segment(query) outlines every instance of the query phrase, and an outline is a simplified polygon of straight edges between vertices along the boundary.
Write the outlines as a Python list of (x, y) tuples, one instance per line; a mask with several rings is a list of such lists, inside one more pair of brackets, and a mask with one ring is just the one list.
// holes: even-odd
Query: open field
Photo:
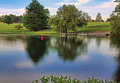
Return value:
[[(8, 25), (4, 23), (0, 23), (0, 34), (37, 34), (41, 35), (39, 34), (43, 35), (44, 33), (44, 35), (51, 34), (59, 34), (57, 32), (52, 29), (48, 29), (35, 32), (33, 31), (28, 31), (25, 27), (19, 30), (18, 30), (14, 27), (19, 24), (15, 23)], [(77, 32), (76, 30), (77, 33), (84, 32), (89, 32), (104, 31), (111, 31), (111, 26), (109, 22), (89, 22), (87, 26), (85, 27), (78, 27), (76, 28)], [(72, 32), (71, 30), (70, 32)]]

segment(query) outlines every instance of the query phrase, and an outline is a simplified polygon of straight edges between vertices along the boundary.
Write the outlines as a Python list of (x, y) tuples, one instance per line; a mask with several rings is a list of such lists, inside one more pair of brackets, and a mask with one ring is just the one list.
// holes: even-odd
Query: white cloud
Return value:
[(95, 19), (98, 12), (100, 12), (102, 14), (103, 20), (105, 20), (111, 16), (109, 15), (113, 12), (111, 11), (114, 11), (114, 9), (118, 3), (115, 3), (114, 0), (110, 0), (112, 1), (105, 2), (97, 6), (84, 7), (82, 6), (77, 6), (77, 8), (84, 11), (85, 12), (89, 13), (90, 17), (91, 15), (93, 19)]
[(81, 4), (84, 4), (90, 2), (90, 0), (79, 0), (77, 1)]
[[(66, 4), (67, 6), (68, 4), (72, 4), (75, 5), (79, 10), (83, 10), (84, 12), (87, 12), (90, 16), (92, 16), (93, 19), (95, 19), (98, 12), (100, 12), (102, 14), (103, 20), (105, 20), (110, 17), (109, 17), (113, 10), (114, 11), (115, 6), (119, 3), (115, 3), (114, 0), (111, 0), (107, 2), (105, 2), (101, 4), (96, 6), (90, 6), (88, 7), (88, 6), (85, 6), (81, 4), (85, 4), (91, 1), (91, 0), (77, 0), (76, 2), (72, 2), (72, 3), (69, 2), (60, 2), (60, 3), (56, 3), (56, 5), (59, 5), (60, 6)], [(81, 6), (82, 5), (82, 6)]]
[(115, 3), (114, 0), (113, 0), (106, 2), (101, 5), (95, 7), (102, 8), (115, 8), (118, 3)]
[[(86, 12), (95, 19), (96, 16), (99, 11), (102, 15), (104, 20), (106, 20), (112, 12), (112, 10), (113, 12), (116, 5), (117, 4), (119, 3), (115, 3), (114, 0), (113, 0), (106, 2), (103, 3), (97, 6), (88, 6), (90, 7), (82, 5), (83, 4), (85, 4), (91, 1), (92, 0), (78, 0), (75, 2), (69, 2), (72, 0), (63, 0), (63, 2), (57, 3), (55, 4), (59, 6), (58, 7), (64, 4), (68, 4), (66, 5), (70, 4), (74, 4), (79, 10), (84, 10), (82, 11)], [(0, 8), (0, 15), (13, 14), (18, 15), (22, 15), (25, 11), (25, 9), (24, 8), (18, 9), (8, 9)], [(45, 7), (49, 9), (51, 15), (55, 15), (57, 11), (58, 8), (54, 7)]]
[(28, 61), (23, 61), (15, 63), (15, 66), (20, 69), (30, 68), (34, 68), (34, 64), (32, 62)]
[[(26, 11), (25, 10), (24, 8), (18, 9), (10, 9), (0, 8), (0, 16), (3, 15), (7, 15), (11, 14), (18, 15), (24, 15), (22, 14)], [(49, 9), (51, 15), (55, 15), (57, 10), (57, 8), (51, 7), (47, 7), (45, 8)]]
[(24, 8), (18, 9), (10, 9), (0, 8), (0, 15), (6, 15), (10, 14), (21, 15), (25, 12), (25, 9)]
[(58, 8), (51, 7), (47, 7), (45, 8), (49, 9), (50, 13), (50, 15), (55, 15)]
[[(24, 51), (25, 47), (23, 46), (25, 46), (23, 42), (23, 41), (18, 40), (14, 41), (10, 42), (12, 41), (0, 40), (0, 50), (1, 52), (5, 52), (13, 50), (16, 50), (14, 51), (18, 50), (22, 52)], [(3, 28), (4, 28), (4, 27), (3, 26)]]
[(65, 2), (71, 1), (69, 0), (62, 0)]
[(63, 1), (65, 2), (56, 3), (56, 5), (61, 5), (59, 6), (66, 4), (66, 5), (70, 4), (73, 5), (78, 6), (82, 4), (85, 4), (91, 1), (89, 0), (78, 0), (75, 2), (69, 2)]

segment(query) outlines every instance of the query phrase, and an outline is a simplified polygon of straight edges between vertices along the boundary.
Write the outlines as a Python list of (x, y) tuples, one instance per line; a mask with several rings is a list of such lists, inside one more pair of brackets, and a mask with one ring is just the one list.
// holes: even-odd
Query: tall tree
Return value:
[(36, 0), (32, 0), (32, 1), (26, 8), (26, 12), (23, 16), (23, 23), (26, 28), (34, 31), (37, 31), (46, 27), (47, 25), (47, 21), (49, 14), (49, 13), (48, 9), (45, 9), (44, 6), (43, 6)]
[(96, 22), (103, 22), (102, 18), (101, 13), (98, 13), (96, 17)]
[(111, 35), (118, 36), (120, 35), (120, 3), (115, 7), (115, 11), (111, 14), (111, 20), (112, 30)]
[(76, 29), (76, 27), (81, 27), (85, 25), (87, 25), (87, 21), (86, 20), (83, 12), (78, 10), (74, 5), (64, 5), (58, 9), (57, 14), (58, 15), (54, 16), (50, 19), (50, 23), (53, 25), (54, 25), (58, 32), (59, 31), (62, 33), (66, 33), (70, 30), (71, 30), (75, 31)]
[(8, 25), (13, 23), (13, 19), (9, 16), (6, 15), (4, 18), (3, 22), (7, 24), (8, 24)]

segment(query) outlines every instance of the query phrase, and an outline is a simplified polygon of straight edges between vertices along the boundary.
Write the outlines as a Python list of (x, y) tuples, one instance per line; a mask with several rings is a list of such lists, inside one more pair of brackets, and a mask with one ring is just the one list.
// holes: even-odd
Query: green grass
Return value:
[(110, 22), (89, 22), (87, 26), (85, 27), (79, 27), (77, 28), (77, 32), (88, 32), (101, 31), (111, 31), (111, 27)]
[[(28, 31), (25, 27), (19, 30), (18, 30), (14, 27), (19, 24), (15, 23), (11, 24), (8, 26), (8, 25), (4, 23), (0, 23), (0, 34), (24, 34), (39, 35), (53, 35), (60, 34), (58, 33), (52, 29), (48, 29), (35, 32), (33, 31)], [(111, 26), (109, 22), (89, 22), (87, 26), (85, 27), (77, 27), (77, 31), (78, 33), (81, 32), (87, 32), (102, 31), (111, 31)], [(72, 32), (71, 30), (70, 32)]]
[(39, 79), (41, 80), (36, 80), (31, 83), (116, 83), (118, 82), (108, 81), (109, 80), (105, 81), (93, 78), (89, 78), (88, 76), (88, 80), (81, 81), (76, 79), (75, 77), (74, 79), (68, 78), (68, 76), (63, 77), (65, 76), (62, 76), (58, 77), (60, 76), (55, 76), (51, 75), (50, 77), (43, 76), (43, 77)]
[[(48, 29), (35, 32), (36, 31), (31, 31), (27, 30), (24, 26), (22, 29), (18, 30), (14, 27), (17, 25), (20, 25), (18, 23), (14, 23), (9, 25), (4, 23), (0, 23), (0, 34), (24, 34), (37, 35), (48, 35), (49, 34), (50, 35), (59, 34), (52, 29)], [(22, 24), (21, 23), (21, 25), (22, 25)]]

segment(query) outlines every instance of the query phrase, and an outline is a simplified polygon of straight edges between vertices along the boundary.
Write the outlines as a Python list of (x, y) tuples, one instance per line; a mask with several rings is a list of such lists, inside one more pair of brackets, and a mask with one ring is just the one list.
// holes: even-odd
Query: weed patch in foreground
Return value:
[(39, 79), (41, 80), (35, 80), (31, 82), (34, 83), (116, 83), (118, 82), (108, 81), (109, 80), (105, 81), (93, 78), (88, 78), (88, 80), (81, 81), (76, 79), (75, 77), (74, 79), (68, 78), (68, 76), (63, 77), (65, 76), (62, 76), (58, 77), (60, 76), (55, 76), (51, 75), (50, 77), (43, 76), (43, 77)]

